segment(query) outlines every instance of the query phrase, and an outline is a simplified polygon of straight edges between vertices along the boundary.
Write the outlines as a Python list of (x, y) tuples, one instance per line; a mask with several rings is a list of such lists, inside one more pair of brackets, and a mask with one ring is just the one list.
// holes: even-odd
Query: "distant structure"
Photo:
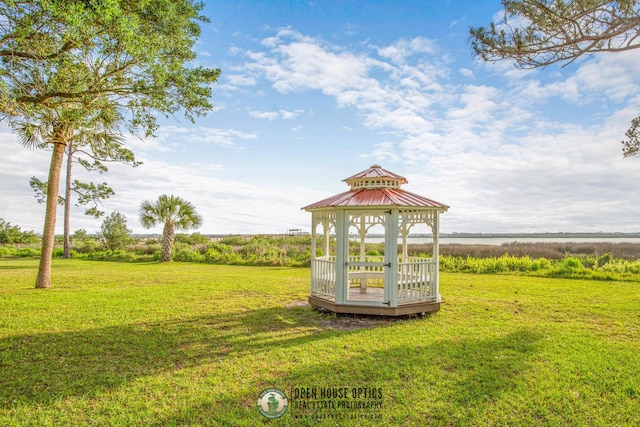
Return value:
[[(311, 305), (338, 313), (346, 313), (396, 316), (438, 311), (440, 307), (438, 254), (439, 224), (439, 214), (447, 210), (448, 206), (402, 189), (401, 185), (407, 183), (406, 178), (384, 169), (377, 165), (343, 180), (350, 186), (350, 190), (301, 208), (312, 213), (311, 290), (308, 300)], [(425, 224), (431, 228), (433, 237), (433, 258), (408, 257), (407, 238), (411, 228), (418, 224)], [(365, 236), (373, 226), (384, 227), (384, 255), (366, 255)], [(349, 237), (351, 233), (359, 236), (359, 251), (350, 254)], [(322, 226), (322, 256), (317, 257), (318, 226)], [(332, 231), (335, 235), (335, 247), (330, 243)]]
[(309, 233), (307, 233), (302, 231), (302, 229), (289, 229), (288, 232), (288, 236), (292, 237), (303, 236), (307, 234)]

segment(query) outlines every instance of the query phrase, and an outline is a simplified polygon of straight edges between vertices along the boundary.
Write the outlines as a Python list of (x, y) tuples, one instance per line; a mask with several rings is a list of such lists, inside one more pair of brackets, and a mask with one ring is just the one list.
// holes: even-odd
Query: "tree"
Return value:
[[(474, 53), (484, 61), (496, 61), (506, 59), (514, 60), (516, 67), (527, 69), (543, 67), (559, 62), (570, 63), (583, 55), (601, 52), (618, 52), (640, 48), (640, 0), (630, 0), (607, 1), (603, 0), (571, 0), (567, 1), (539, 0), (503, 0), (504, 18), (499, 24), (492, 23), (487, 27), (470, 27), (470, 40)], [(628, 139), (622, 141), (624, 157), (634, 156), (640, 154), (640, 116), (635, 118), (626, 134)]]
[[(98, 208), (105, 199), (115, 194), (112, 188), (105, 182), (97, 185), (93, 183), (84, 183), (78, 180), (72, 181), (72, 163), (78, 163), (88, 171), (97, 171), (101, 174), (108, 171), (108, 167), (103, 163), (108, 162), (116, 162), (130, 165), (134, 167), (139, 166), (143, 162), (136, 161), (133, 153), (122, 145), (122, 138), (116, 134), (105, 133), (100, 129), (85, 129), (75, 136), (74, 140), (70, 141), (65, 150), (66, 162), (65, 197), (58, 196), (58, 204), (64, 204), (64, 223), (63, 258), (70, 258), (70, 218), (71, 196), (72, 191), (77, 195), (76, 206), (93, 205), (85, 210), (85, 214), (97, 218), (105, 213)], [(47, 183), (32, 176), (29, 184), (36, 193), (36, 197), (39, 203), (46, 203)]]
[[(97, 218), (101, 217), (105, 213), (98, 208), (104, 200), (115, 194), (112, 188), (105, 182), (97, 185), (92, 182), (86, 184), (76, 179), (71, 184), (71, 168), (68, 162), (67, 167), (65, 193), (65, 197), (58, 196), (58, 204), (64, 205), (64, 224), (63, 247), (63, 258), (71, 258), (70, 249), (70, 220), (71, 192), (75, 193), (77, 196), (76, 206), (85, 206), (91, 203), (92, 205), (85, 210), (85, 214)], [(29, 183), (36, 194), (37, 203), (46, 203), (47, 183), (40, 180), (34, 176), (30, 179)], [(70, 143), (68, 147), (72, 147), (74, 143)], [(71, 161), (68, 158), (67, 162)]]
[[(181, 109), (190, 121), (212, 109), (210, 102), (211, 86), (218, 78), (220, 70), (191, 66), (190, 62), (195, 58), (193, 47), (200, 33), (199, 23), (207, 20), (199, 14), (203, 5), (192, 0), (98, 1), (29, 0), (0, 2), (0, 118), (14, 130), (23, 144), (37, 146), (48, 144), (53, 146), (47, 189), (47, 202), (42, 243), (42, 251), (36, 284), (38, 288), (49, 288), (51, 279), (51, 258), (55, 229), (56, 202), (59, 188), (60, 173), (65, 147), (86, 130), (101, 126), (106, 131), (110, 123), (118, 129), (124, 125), (129, 131), (152, 135), (157, 127), (156, 113), (173, 116)], [(104, 142), (98, 142), (92, 147), (94, 153), (109, 146)]]
[(194, 206), (190, 203), (176, 196), (161, 195), (156, 202), (145, 201), (141, 204), (140, 211), (140, 221), (143, 227), (148, 229), (160, 224), (164, 224), (162, 242), (162, 250), (161, 261), (166, 262), (171, 261), (172, 257), (172, 250), (175, 238), (175, 230), (185, 230), (193, 228), (198, 228), (202, 222), (202, 218), (196, 211)]
[(22, 231), (19, 226), (11, 225), (11, 223), (6, 221), (2, 218), (0, 218), (0, 244), (27, 243), (33, 243), (39, 240), (38, 236), (32, 231)]
[(105, 246), (110, 250), (123, 249), (132, 240), (131, 236), (132, 230), (127, 228), (127, 223), (126, 216), (120, 212), (114, 211), (104, 219), (98, 234), (101, 239), (103, 239)]
[(76, 241), (83, 242), (87, 240), (88, 236), (87, 231), (84, 229), (77, 229), (79, 230), (75, 230), (74, 234), (72, 236), (75, 242)]
[[(62, 204), (66, 205), (66, 201), (72, 191), (77, 197), (76, 206), (85, 206), (91, 203), (91, 206), (85, 210), (85, 214), (98, 219), (105, 213), (97, 208), (101, 205), (102, 201), (110, 197), (116, 193), (111, 189), (106, 182), (99, 184), (89, 183), (85, 183), (75, 180), (66, 193), (66, 197), (58, 196), (58, 204)], [(30, 179), (29, 183), (36, 194), (37, 203), (46, 203), (47, 183), (40, 180), (34, 176)], [(66, 208), (65, 210), (65, 218), (67, 215)]]
[(35, 147), (44, 147), (50, 140), (53, 148), (47, 183), (46, 208), (40, 261), (36, 283), (36, 288), (50, 288), (51, 274), (51, 262), (53, 247), (55, 243), (55, 232), (56, 208), (59, 201), (58, 195), (61, 171), (65, 150), (77, 134), (77, 129), (103, 129), (103, 134), (109, 135), (113, 122), (112, 118), (118, 108), (109, 102), (108, 98), (103, 95), (94, 99), (91, 104), (96, 108), (73, 108), (59, 107), (55, 109), (35, 107), (29, 116), (18, 116), (10, 117), (9, 122), (17, 133), (21, 143), (26, 146)]

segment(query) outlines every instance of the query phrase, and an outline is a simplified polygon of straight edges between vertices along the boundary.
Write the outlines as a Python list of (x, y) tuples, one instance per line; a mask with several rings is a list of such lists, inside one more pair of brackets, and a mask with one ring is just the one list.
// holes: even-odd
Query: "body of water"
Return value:
[[(519, 237), (500, 236), (502, 237), (440, 237), (440, 244), (490, 245), (494, 245), (498, 246), (507, 243), (512, 243), (516, 242), (521, 243), (591, 243), (595, 242), (616, 243), (635, 243), (640, 244), (640, 238), (636, 237), (621, 237), (617, 238), (609, 237)], [(421, 244), (432, 243), (432, 237), (410, 237), (408, 239), (408, 244)], [(383, 237), (366, 238), (366, 243), (380, 243), (384, 241)], [(398, 243), (403, 241), (399, 238)]]

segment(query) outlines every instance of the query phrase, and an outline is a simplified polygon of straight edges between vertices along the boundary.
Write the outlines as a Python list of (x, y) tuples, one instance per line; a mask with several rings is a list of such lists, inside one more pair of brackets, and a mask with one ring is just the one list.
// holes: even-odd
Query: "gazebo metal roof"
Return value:
[(373, 165), (368, 169), (343, 180), (351, 186), (350, 190), (311, 204), (302, 208), (308, 211), (325, 208), (346, 207), (386, 206), (432, 208), (442, 212), (448, 209), (447, 205), (404, 190), (400, 188), (401, 184), (407, 183), (406, 178), (384, 169), (378, 165)]
[(397, 181), (401, 183), (406, 183), (408, 182), (405, 177), (403, 177), (387, 170), (378, 165), (373, 165), (366, 170), (352, 176), (343, 180), (345, 182), (350, 185), (354, 181), (362, 179), (371, 178), (389, 178)]

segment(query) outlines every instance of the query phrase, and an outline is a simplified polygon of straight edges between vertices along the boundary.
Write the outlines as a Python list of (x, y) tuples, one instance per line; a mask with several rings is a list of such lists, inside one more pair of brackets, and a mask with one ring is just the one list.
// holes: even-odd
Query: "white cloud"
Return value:
[[(623, 196), (639, 198), (626, 183), (632, 177), (640, 178), (640, 172), (621, 157), (619, 142), (626, 125), (618, 124), (612, 132), (610, 122), (578, 124), (553, 122), (553, 117), (539, 116), (532, 101), (540, 103), (552, 97), (561, 97), (568, 102), (586, 102), (585, 96), (590, 93), (620, 101), (623, 93), (637, 92), (635, 58), (622, 60), (620, 65), (603, 69), (610, 59), (584, 62), (573, 76), (556, 78), (538, 71), (513, 70), (511, 65), (491, 70), (506, 77), (502, 86), (486, 84), (455, 86), (448, 83), (447, 62), (426, 39), (404, 40), (374, 51), (351, 53), (290, 30), (264, 42), (270, 51), (252, 54), (251, 70), (272, 82), (275, 89), (284, 93), (317, 90), (333, 98), (338, 106), (352, 108), (360, 112), (363, 124), (372, 129), (391, 134), (394, 138), (375, 143), (366, 157), (378, 162), (396, 164), (415, 172), (418, 183), (427, 182), (425, 195), (452, 204), (452, 231), (473, 223), (476, 230), (535, 231), (547, 226), (558, 230), (634, 230), (636, 214)], [(471, 70), (464, 68), (459, 73), (478, 79)], [(339, 79), (346, 69), (352, 70), (348, 79)], [(610, 186), (614, 186), (617, 198), (612, 200)]]
[(143, 152), (170, 152), (175, 151), (182, 147), (187, 143), (191, 143), (200, 144), (204, 143), (229, 148), (234, 147), (238, 147), (240, 141), (246, 141), (256, 139), (257, 135), (253, 133), (249, 133), (232, 129), (223, 129), (200, 126), (190, 128), (172, 125), (166, 125), (160, 127), (156, 132), (156, 138), (146, 138), (142, 139), (127, 135), (126, 137), (129, 145), (138, 151)]
[[(363, 113), (366, 126), (377, 129), (391, 129), (412, 134), (430, 131), (432, 126), (428, 109), (438, 102), (445, 102), (451, 98), (445, 87), (439, 80), (447, 77), (448, 71), (440, 65), (442, 57), (436, 64), (425, 60), (424, 55), (436, 52), (435, 45), (431, 40), (420, 38), (399, 41), (390, 46), (382, 47), (369, 46), (370, 50), (364, 53), (346, 52), (342, 49), (287, 29), (281, 31), (275, 36), (263, 40), (263, 45), (269, 48), (269, 52), (248, 52), (249, 61), (244, 68), (255, 76), (262, 76), (273, 83), (273, 87), (284, 94), (309, 90), (317, 90), (335, 99), (337, 105), (342, 108), (355, 108)], [(384, 58), (388, 58), (392, 62), (385, 62), (373, 57), (373, 53), (378, 53)], [(388, 75), (388, 80), (384, 80), (379, 74)]]
[(304, 112), (304, 111), (299, 109), (294, 111), (280, 110), (279, 111), (280, 114), (283, 119), (288, 120), (292, 119), (298, 116)]
[(581, 65), (574, 75), (568, 79), (569, 82), (574, 81), (587, 94), (595, 92), (600, 96), (603, 96), (614, 101), (620, 101), (626, 98), (631, 94), (638, 93), (640, 86), (640, 77), (637, 72), (640, 67), (640, 53), (635, 50), (613, 54), (604, 54), (593, 57), (593, 59), (585, 62)]
[(437, 50), (437, 45), (433, 41), (423, 37), (418, 37), (413, 39), (402, 39), (391, 45), (378, 48), (378, 53), (381, 57), (389, 59), (396, 64), (405, 64), (407, 59), (412, 56), (418, 54), (422, 55), (427, 54), (435, 54)]
[(265, 119), (272, 121), (276, 119), (291, 120), (305, 112), (302, 110), (288, 111), (283, 109), (276, 111), (250, 111), (249, 114), (253, 117)]
[[(638, 159), (622, 159), (620, 142), (631, 119), (640, 111), (639, 78), (640, 57), (636, 53), (591, 57), (573, 65), (575, 72), (540, 70), (520, 71), (507, 62), (492, 66), (476, 62), (462, 66), (453, 63), (434, 41), (424, 38), (402, 39), (380, 47), (363, 42), (355, 47), (338, 46), (287, 28), (263, 40), (258, 49), (244, 51), (246, 63), (234, 66), (230, 85), (251, 87), (252, 99), (278, 96), (285, 100), (286, 109), (257, 104), (238, 109), (242, 120), (225, 129), (212, 126), (163, 126), (154, 140), (126, 140), (144, 163), (133, 174), (130, 168), (115, 166), (106, 178), (118, 193), (104, 208), (124, 211), (135, 231), (143, 231), (137, 223), (137, 208), (140, 202), (170, 192), (191, 201), (206, 219), (202, 232), (282, 232), (289, 228), (307, 228), (308, 216), (299, 207), (329, 195), (308, 190), (319, 184), (300, 180), (297, 187), (231, 179), (225, 162), (178, 164), (159, 159), (158, 154), (180, 153), (184, 145), (203, 143), (226, 148), (241, 148), (243, 143), (258, 139), (268, 145), (265, 134), (242, 129), (246, 121), (252, 126), (273, 126), (266, 121), (246, 120), (246, 115), (267, 120), (292, 120), (293, 139), (306, 140), (327, 120), (322, 108), (312, 102), (307, 92), (325, 96), (354, 125), (336, 124), (337, 130), (350, 130), (350, 137), (364, 126), (369, 141), (348, 152), (356, 159), (370, 159), (410, 178), (407, 189), (452, 206), (443, 219), (442, 231), (636, 231), (640, 196), (634, 185), (640, 178)], [(48, 153), (21, 151), (11, 133), (0, 133), (0, 149), (9, 154), (0, 158), (2, 200), (11, 200), (11, 207), (0, 208), (0, 216), (16, 224), (12, 212), (27, 212), (19, 218), (30, 229), (40, 230), (42, 210), (28, 192), (28, 178), (36, 172), (46, 176)], [(73, 227), (96, 231), (100, 223), (75, 213)], [(339, 140), (321, 148), (332, 156), (340, 155), (345, 143)], [(588, 119), (565, 119), (577, 107), (589, 113)], [(334, 170), (327, 170), (322, 177), (338, 183), (345, 176), (334, 176)], [(314, 113), (313, 124), (303, 120)], [(318, 162), (330, 163), (319, 155)]]
[(227, 80), (229, 81), (229, 84), (237, 86), (254, 86), (256, 85), (256, 81), (253, 77), (245, 75), (235, 74), (227, 76)]
[[(272, 185), (268, 183), (250, 184), (225, 178), (225, 169), (222, 165), (213, 163), (193, 163), (185, 165), (177, 165), (141, 155), (143, 164), (135, 169), (121, 164), (111, 164), (109, 173), (102, 175), (83, 173), (81, 169), (77, 169), (77, 178), (97, 181), (107, 181), (117, 194), (104, 202), (103, 209), (108, 213), (116, 210), (126, 214), (129, 227), (136, 233), (162, 233), (160, 228), (149, 231), (144, 230), (138, 222), (138, 207), (143, 200), (155, 200), (160, 194), (175, 194), (193, 203), (205, 220), (201, 232), (208, 233), (282, 233), (291, 228), (306, 228), (310, 219), (300, 208), (311, 201), (325, 198), (326, 194), (295, 186), (284, 187)], [(0, 149), (7, 155), (0, 157), (0, 199), (6, 202), (0, 204), (0, 217), (25, 230), (43, 231), (44, 206), (37, 203), (28, 185), (29, 178), (34, 175), (46, 180), (50, 153), (43, 151), (31, 151), (20, 148), (13, 135), (4, 131), (0, 135)], [(83, 215), (83, 209), (73, 207), (71, 225), (72, 230), (84, 228), (92, 234), (99, 229), (101, 221)], [(57, 232), (62, 233), (62, 209), (58, 209)]]
[(250, 111), (249, 114), (253, 117), (259, 118), (266, 119), (271, 121), (276, 119), (281, 115), (277, 112), (255, 111)]
[(474, 79), (474, 74), (473, 70), (466, 68), (460, 68), (459, 71), (459, 73), (466, 77)]

